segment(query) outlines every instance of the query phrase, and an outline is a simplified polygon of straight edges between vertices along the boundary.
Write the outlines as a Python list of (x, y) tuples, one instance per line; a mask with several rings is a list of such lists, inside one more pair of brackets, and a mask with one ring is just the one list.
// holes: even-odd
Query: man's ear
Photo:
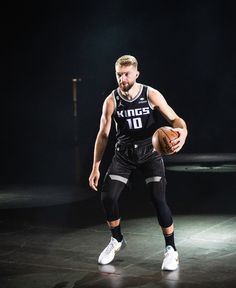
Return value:
[(139, 77), (140, 73), (138, 70), (136, 74), (136, 79)]

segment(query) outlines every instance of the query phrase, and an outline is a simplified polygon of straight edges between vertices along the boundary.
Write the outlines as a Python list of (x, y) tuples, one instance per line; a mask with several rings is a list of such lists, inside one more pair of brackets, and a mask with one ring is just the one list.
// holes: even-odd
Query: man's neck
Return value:
[(129, 100), (131, 100), (136, 97), (140, 89), (140, 85), (139, 83), (135, 83), (130, 90), (126, 91), (122, 91), (120, 90), (122, 94), (123, 95)]

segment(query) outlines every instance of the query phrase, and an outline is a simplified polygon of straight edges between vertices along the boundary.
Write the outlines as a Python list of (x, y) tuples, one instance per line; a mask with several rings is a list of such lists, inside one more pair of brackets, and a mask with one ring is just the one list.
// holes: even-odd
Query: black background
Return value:
[[(235, 75), (236, 57), (235, 24), (235, 1), (208, 0), (204, 1), (185, 0), (181, 1), (104, 1), (21, 1), (16, 3), (10, 2), (1, 8), (1, 56), (2, 60), (1, 111), (2, 123), (1, 136), (1, 183), (73, 183), (78, 176), (81, 185), (86, 185), (92, 163), (93, 146), (98, 128), (102, 105), (105, 98), (116, 86), (114, 63), (122, 54), (131, 54), (138, 58), (140, 74), (139, 82), (152, 86), (160, 91), (174, 109), (187, 123), (189, 131), (188, 139), (181, 153), (228, 153), (235, 152), (235, 96), (236, 88)], [(78, 115), (76, 123), (73, 114), (73, 78), (77, 79)], [(113, 151), (112, 144), (106, 151), (102, 168), (106, 168)]]

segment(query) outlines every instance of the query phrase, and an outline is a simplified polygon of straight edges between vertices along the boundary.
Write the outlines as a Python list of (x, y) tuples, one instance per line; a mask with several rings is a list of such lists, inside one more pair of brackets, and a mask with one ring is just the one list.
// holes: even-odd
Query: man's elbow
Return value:
[(98, 136), (101, 140), (107, 140), (109, 137), (109, 133), (106, 131), (99, 131)]

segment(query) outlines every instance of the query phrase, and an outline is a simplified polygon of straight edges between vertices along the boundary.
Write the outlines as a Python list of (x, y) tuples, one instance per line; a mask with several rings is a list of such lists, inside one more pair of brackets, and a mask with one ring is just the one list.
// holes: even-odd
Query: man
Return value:
[(101, 192), (101, 199), (107, 222), (111, 232), (111, 239), (107, 247), (103, 250), (98, 259), (98, 264), (109, 264), (114, 258), (116, 253), (120, 250), (124, 248), (127, 244), (121, 232), (118, 200), (121, 193), (127, 184), (131, 173), (136, 169), (140, 169), (144, 176), (147, 187), (150, 193), (151, 199), (156, 210), (158, 221), (163, 232), (165, 243), (165, 250), (164, 257), (161, 269), (172, 271), (177, 269), (179, 265), (178, 254), (176, 250), (174, 239), (174, 227), (171, 212), (166, 202), (165, 193), (166, 182), (163, 161), (161, 155), (153, 149), (151, 138), (157, 127), (155, 115), (155, 111), (159, 111), (163, 115), (173, 128), (178, 133), (179, 137), (171, 143), (173, 152), (178, 152), (184, 144), (187, 134), (187, 129), (185, 121), (177, 115), (174, 111), (167, 103), (165, 99), (160, 92), (150, 87), (136, 82), (139, 75), (137, 59), (130, 55), (124, 55), (117, 60), (115, 64), (115, 70), (117, 82), (119, 87), (110, 94), (104, 101), (100, 124), (100, 128), (95, 142), (93, 166), (89, 179), (89, 184), (92, 189), (97, 190), (100, 175), (99, 168), (107, 143), (111, 126), (112, 119), (115, 121), (117, 142), (115, 148), (115, 154), (109, 167), (104, 180)]

